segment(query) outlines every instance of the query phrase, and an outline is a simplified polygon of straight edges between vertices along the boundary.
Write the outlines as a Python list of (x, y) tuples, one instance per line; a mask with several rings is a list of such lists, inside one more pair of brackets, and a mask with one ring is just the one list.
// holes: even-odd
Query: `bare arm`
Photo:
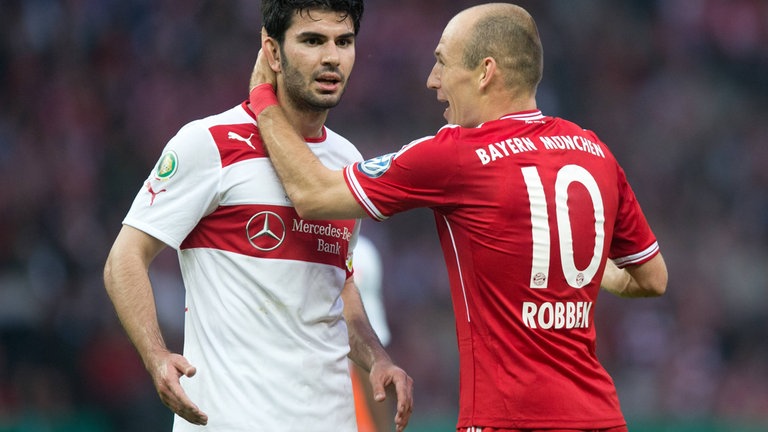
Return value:
[(129, 226), (123, 226), (115, 241), (107, 259), (104, 271), (104, 281), (107, 292), (115, 308), (117, 314), (126, 332), (142, 359), (164, 404), (174, 412), (193, 424), (202, 425), (207, 424), (207, 416), (189, 400), (180, 385), (179, 380), (182, 375), (192, 377), (197, 370), (180, 355), (169, 352), (162, 336), (158, 322), (154, 297), (148, 274), (149, 265), (165, 246), (162, 242), (147, 234)]
[(611, 260), (608, 259), (601, 284), (601, 288), (621, 297), (654, 297), (663, 295), (666, 291), (668, 276), (666, 265), (660, 252), (650, 260), (642, 264), (628, 266), (623, 269), (618, 269)]
[[(357, 202), (348, 188), (341, 171), (327, 169), (308, 148), (303, 137), (298, 134), (288, 120), (280, 105), (273, 105), (258, 113), (257, 121), (260, 134), (269, 154), (272, 163), (286, 191), (301, 218), (314, 219), (338, 219), (359, 218), (367, 215)], [(275, 72), (269, 64), (275, 60), (267, 58), (271, 55), (270, 47), (272, 43), (271, 39), (263, 35), (264, 41), (251, 77), (251, 89), (265, 83), (276, 86)]]
[(342, 292), (342, 297), (344, 304), (344, 317), (348, 326), (350, 345), (350, 359), (369, 373), (374, 399), (380, 402), (386, 398), (385, 387), (394, 386), (397, 399), (397, 412), (395, 416), (396, 431), (403, 431), (407, 425), (412, 411), (412, 378), (392, 362), (374, 331), (366, 315), (359, 291), (351, 277), (346, 282)]

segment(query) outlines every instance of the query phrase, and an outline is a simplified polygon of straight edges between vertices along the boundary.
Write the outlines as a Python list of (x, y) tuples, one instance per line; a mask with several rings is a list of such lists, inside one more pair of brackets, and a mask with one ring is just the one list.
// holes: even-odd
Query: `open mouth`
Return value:
[(327, 91), (336, 91), (340, 86), (342, 82), (341, 78), (337, 74), (326, 73), (318, 76), (316, 80), (322, 90)]

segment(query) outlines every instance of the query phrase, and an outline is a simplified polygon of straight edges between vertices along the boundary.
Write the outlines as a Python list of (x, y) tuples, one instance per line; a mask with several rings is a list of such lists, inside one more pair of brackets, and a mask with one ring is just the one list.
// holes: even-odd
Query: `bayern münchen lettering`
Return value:
[(475, 150), (482, 164), (485, 165), (498, 159), (510, 156), (511, 155), (529, 151), (534, 151), (538, 149), (530, 138), (525, 137), (521, 138), (515, 137), (491, 144), (487, 145), (487, 150), (482, 148)]
[[(529, 137), (515, 137), (487, 145), (486, 147), (475, 149), (476, 154), (483, 166), (500, 159), (525, 152), (538, 150), (536, 144)], [(600, 145), (582, 136), (574, 135), (576, 136), (546, 136), (538, 137), (539, 141), (543, 144), (545, 150), (572, 150), (585, 152), (605, 159), (605, 153)]]
[(550, 150), (556, 149), (563, 150), (577, 150), (589, 153), (599, 157), (606, 158), (601, 146), (582, 136), (553, 136), (547, 137), (543, 136), (538, 139), (544, 144), (544, 148)]

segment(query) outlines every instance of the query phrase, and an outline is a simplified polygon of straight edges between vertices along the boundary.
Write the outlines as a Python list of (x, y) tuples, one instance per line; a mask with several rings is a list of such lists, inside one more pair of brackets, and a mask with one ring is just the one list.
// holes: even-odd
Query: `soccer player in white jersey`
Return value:
[[(448, 124), (433, 135), (415, 141), (396, 152), (334, 171), (320, 165), (275, 104), (256, 112), (261, 133), (273, 163), (300, 215), (309, 218), (343, 218), (367, 215), (377, 221), (418, 206), (432, 208), (448, 272), (455, 315), (460, 362), (460, 393), (458, 431), (627, 431), (613, 381), (597, 359), (594, 308), (600, 287), (624, 297), (657, 296), (666, 291), (667, 270), (655, 237), (621, 168), (605, 144), (593, 133), (563, 119), (544, 115), (537, 107), (535, 94), (542, 75), (543, 53), (536, 25), (526, 10), (508, 3), (490, 3), (465, 9), (448, 22), (434, 53), (437, 60), (426, 82), (448, 106), (444, 114)], [(268, 99), (275, 83), (268, 65), (270, 40), (265, 39), (252, 82), (251, 98)]]
[[(309, 221), (298, 215), (277, 179), (260, 139), (253, 110), (264, 101), (250, 100), (224, 112), (187, 124), (168, 142), (159, 161), (137, 194), (106, 261), (104, 283), (122, 324), (141, 357), (163, 402), (176, 414), (173, 432), (207, 430), (220, 432), (285, 431), (356, 431), (353, 395), (347, 356), (367, 370), (376, 399), (385, 398), (385, 387), (394, 386), (397, 398), (396, 429), (404, 430), (411, 412), (412, 379), (391, 361), (367, 320), (354, 279), (350, 262), (359, 227), (358, 219)], [(363, 9), (362, 0), (263, 0), (264, 26), (275, 42), (271, 55), (279, 72), (279, 99), (289, 119), (321, 162), (334, 170), (363, 159), (352, 144), (324, 126), (329, 109), (339, 103), (355, 59), (355, 39)], [(177, 249), (186, 290), (184, 348), (183, 355), (168, 351), (159, 328), (148, 269), (155, 256), (167, 246)]]

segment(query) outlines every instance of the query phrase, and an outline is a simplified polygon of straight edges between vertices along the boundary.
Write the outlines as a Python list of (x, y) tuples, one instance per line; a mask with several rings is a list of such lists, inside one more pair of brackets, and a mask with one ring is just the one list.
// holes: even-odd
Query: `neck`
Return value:
[(298, 108), (293, 104), (287, 102), (288, 98), (284, 95), (278, 94), (278, 99), (284, 111), (289, 122), (300, 135), (304, 138), (318, 138), (322, 137), (323, 127), (327, 118), (329, 110), (327, 109), (316, 111)]
[(513, 113), (525, 111), (529, 111), (538, 109), (535, 97), (531, 96), (532, 97), (515, 97), (505, 100), (502, 99), (494, 101), (490, 101), (484, 105), (489, 108), (489, 112), (486, 113), (486, 120), (494, 120), (506, 115)]

